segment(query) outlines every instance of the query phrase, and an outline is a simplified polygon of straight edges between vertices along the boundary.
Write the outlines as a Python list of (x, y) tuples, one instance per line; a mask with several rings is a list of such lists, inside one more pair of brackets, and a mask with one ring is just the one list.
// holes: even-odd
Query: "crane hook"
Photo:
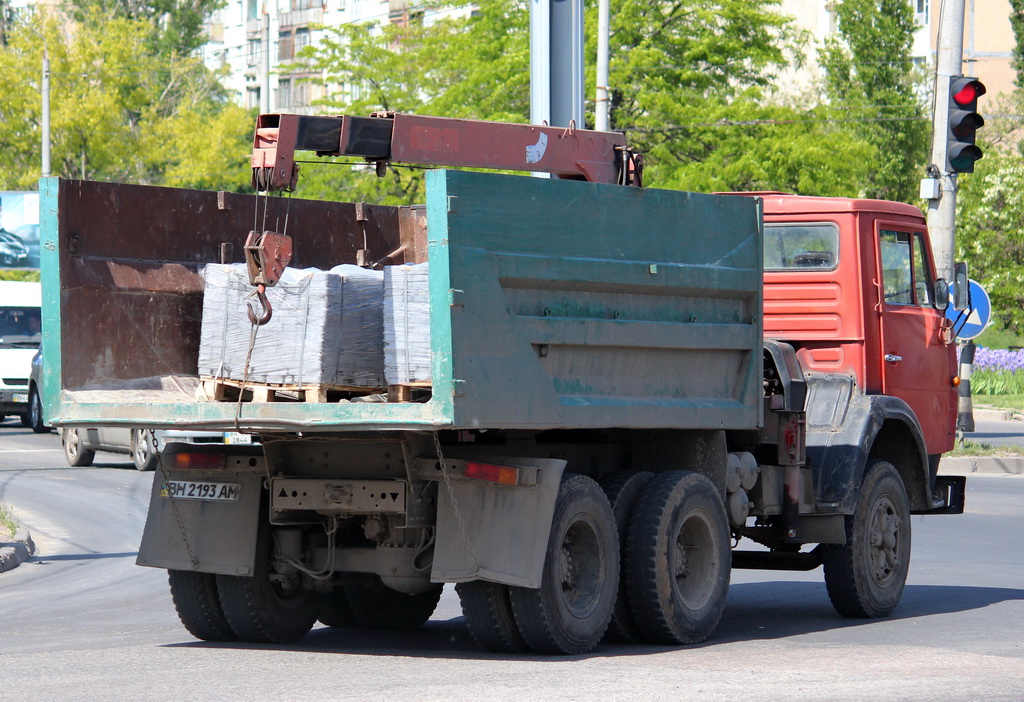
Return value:
[[(246, 297), (247, 310), (248, 318), (253, 325), (263, 325), (269, 322), (272, 316), (273, 311), (270, 303), (266, 295), (266, 286), (263, 284), (258, 284), (255, 290)], [(263, 310), (262, 316), (257, 317), (252, 304), (247, 301), (254, 296), (257, 298)]]

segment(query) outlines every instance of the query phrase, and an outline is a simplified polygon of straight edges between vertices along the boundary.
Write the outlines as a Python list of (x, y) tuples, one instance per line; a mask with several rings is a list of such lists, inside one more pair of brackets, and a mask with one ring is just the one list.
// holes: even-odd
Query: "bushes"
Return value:
[(1024, 394), (1024, 350), (991, 349), (977, 346), (974, 359), (973, 369), (970, 379), (972, 395), (991, 395)]

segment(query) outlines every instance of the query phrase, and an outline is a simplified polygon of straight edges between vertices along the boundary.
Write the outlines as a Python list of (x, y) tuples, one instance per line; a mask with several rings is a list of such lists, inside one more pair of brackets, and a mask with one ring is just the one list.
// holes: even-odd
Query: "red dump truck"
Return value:
[[(254, 144), (253, 182), (262, 191), (300, 190), (295, 152), (354, 156), (384, 171), (399, 162), (548, 172), (557, 179), (437, 169), (426, 172), (426, 204), (395, 207), (48, 179), (42, 182), (47, 417), (57, 425), (241, 431), (260, 436), (259, 445), (169, 446), (156, 475), (138, 563), (167, 569), (174, 603), (186, 629), (204, 641), (297, 642), (317, 621), (333, 627), (416, 627), (429, 619), (445, 583), (455, 583), (470, 632), (486, 649), (564, 654), (591, 651), (603, 638), (671, 644), (699, 643), (712, 635), (725, 605), (731, 568), (823, 569), (829, 597), (840, 615), (884, 617), (898, 605), (909, 569), (912, 515), (963, 512), (965, 478), (937, 475), (940, 456), (953, 447), (958, 385), (950, 328), (944, 317), (950, 287), (936, 277), (925, 222), (917, 208), (892, 202), (765, 193), (702, 195), (641, 186), (642, 161), (616, 133), (387, 114), (367, 118), (261, 115)], [(251, 359), (295, 313), (271, 299), (283, 267), (329, 269), (342, 263), (380, 270), (425, 263), (427, 380), (385, 378), (377, 387), (269, 382), (199, 369), (206, 266), (234, 262), (250, 266), (252, 335), (242, 334)]]

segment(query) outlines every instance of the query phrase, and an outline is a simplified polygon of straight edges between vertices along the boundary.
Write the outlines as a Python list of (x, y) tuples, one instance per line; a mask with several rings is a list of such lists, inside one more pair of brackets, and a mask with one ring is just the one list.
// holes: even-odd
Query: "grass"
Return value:
[(12, 538), (18, 526), (13, 516), (5, 504), (0, 503), (0, 542), (4, 542)]
[(958, 445), (954, 450), (943, 455), (953, 457), (976, 457), (993, 456), (1000, 457), (1024, 455), (1024, 447), (1009, 445), (996, 446), (990, 444), (965, 440), (962, 445)]
[(1019, 411), (1024, 411), (1024, 394), (984, 395), (975, 394), (972, 398), (974, 407), (990, 407), (1000, 409), (1009, 409)]

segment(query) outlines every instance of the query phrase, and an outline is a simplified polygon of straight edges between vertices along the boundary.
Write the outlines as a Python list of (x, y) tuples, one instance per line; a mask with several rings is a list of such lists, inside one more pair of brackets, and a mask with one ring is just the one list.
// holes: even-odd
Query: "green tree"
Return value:
[[(968, 262), (971, 277), (981, 283), (989, 294), (993, 310), (993, 325), (1024, 335), (1024, 202), (1020, 197), (1024, 184), (1024, 155), (1019, 141), (1018, 126), (1012, 118), (996, 117), (988, 124), (982, 147), (986, 157), (977, 163), (975, 173), (960, 175), (957, 205), (957, 259)], [(1019, 115), (1024, 98), (1019, 91), (994, 108), (996, 114)]]
[(112, 19), (138, 20), (152, 26), (154, 30), (147, 40), (150, 46), (157, 53), (166, 57), (187, 56), (206, 42), (204, 23), (211, 13), (225, 6), (228, 0), (64, 0), (70, 18), (79, 23), (93, 22), (98, 17), (104, 21)]
[(65, 33), (58, 15), (37, 11), (11, 28), (8, 46), (0, 48), (0, 114), (7, 125), (16, 125), (0, 134), (0, 185), (12, 189), (34, 189), (39, 173), (41, 133), (40, 67), (44, 46), (49, 56), (51, 71), (51, 158), (53, 174), (68, 177), (142, 183), (186, 185), (238, 189), (248, 182), (248, 164), (243, 154), (248, 152), (252, 119), (246, 112), (221, 100), (215, 80), (195, 57), (168, 60), (150, 50), (151, 26), (146, 22), (118, 17), (104, 22), (97, 16), (75, 27), (74, 33)]
[(917, 96), (910, 53), (915, 27), (911, 5), (904, 0), (842, 0), (836, 7), (838, 18), (838, 37), (828, 40), (819, 57), (826, 73), (826, 88), (833, 119), (849, 123), (845, 131), (852, 139), (861, 134), (875, 149), (875, 156), (862, 196), (907, 201), (917, 198), (917, 184), (928, 158), (929, 131), (922, 102)]
[[(838, 129), (819, 108), (800, 109), (771, 104), (762, 96), (800, 38), (773, 2), (753, 3), (730, 0), (651, 3), (647, 0), (617, 0), (612, 3), (611, 57), (611, 129), (624, 131), (648, 161), (648, 185), (702, 190), (783, 189), (812, 194), (853, 195), (868, 176), (874, 153), (873, 146)], [(305, 50), (302, 61), (324, 86), (342, 86), (320, 104), (331, 111), (363, 114), (380, 109), (525, 123), (529, 115), (529, 4), (524, 0), (491, 0), (469, 16), (426, 25), (335, 27), (329, 40)], [(354, 195), (398, 203), (417, 193), (419, 179), (392, 173), (383, 181), (334, 169), (327, 175), (303, 175), (302, 193)], [(587, 47), (596, 46), (594, 12), (588, 12)], [(589, 53), (587, 95), (592, 95), (594, 53)]]

